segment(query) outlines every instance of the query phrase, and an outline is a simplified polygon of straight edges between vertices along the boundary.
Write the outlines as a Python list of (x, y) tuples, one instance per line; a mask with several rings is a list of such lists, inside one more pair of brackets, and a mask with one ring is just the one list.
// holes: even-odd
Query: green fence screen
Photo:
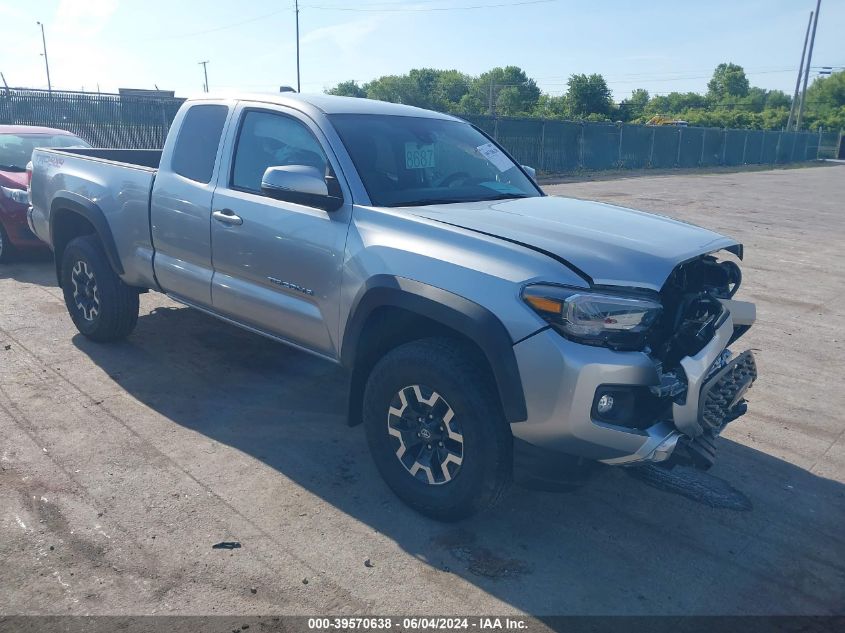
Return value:
[[(840, 132), (790, 132), (640, 125), (464, 115), (465, 119), (499, 141), (520, 163), (534, 167), (544, 173), (569, 173), (584, 169), (591, 170), (661, 168), (783, 163), (835, 157), (840, 143)], [(98, 147), (139, 148), (162, 148), (170, 125), (183, 99), (15, 89), (0, 92), (0, 124), (42, 125), (71, 131)]]
[(621, 162), (620, 167), (628, 169), (640, 169), (648, 167), (653, 135), (653, 128), (645, 126), (633, 125), (625, 125), (620, 128), (621, 140)]
[(701, 164), (702, 150), (704, 143), (704, 138), (705, 128), (688, 127), (679, 129), (679, 147), (677, 163), (678, 167), (696, 167)]

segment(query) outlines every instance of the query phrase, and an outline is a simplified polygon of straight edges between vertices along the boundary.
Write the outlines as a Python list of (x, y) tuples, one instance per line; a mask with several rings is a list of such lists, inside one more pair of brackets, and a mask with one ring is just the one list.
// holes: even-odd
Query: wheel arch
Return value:
[(508, 422), (518, 422), (527, 419), (525, 398), (511, 338), (501, 321), (486, 308), (454, 293), (413, 280), (389, 275), (377, 275), (369, 280), (355, 298), (345, 330), (341, 348), (341, 362), (351, 373), (348, 419), (350, 426), (360, 424), (364, 385), (371, 369), (383, 354), (401, 344), (431, 336), (449, 336), (466, 340), (486, 368), (499, 397), (503, 412)]
[(52, 201), (50, 213), (50, 242), (54, 251), (57, 280), (61, 285), (61, 269), (63, 254), (66, 246), (72, 239), (84, 235), (93, 234), (97, 236), (104, 249), (111, 268), (118, 276), (123, 275), (124, 271), (110, 227), (103, 211), (97, 204), (75, 193), (67, 191), (59, 191)]

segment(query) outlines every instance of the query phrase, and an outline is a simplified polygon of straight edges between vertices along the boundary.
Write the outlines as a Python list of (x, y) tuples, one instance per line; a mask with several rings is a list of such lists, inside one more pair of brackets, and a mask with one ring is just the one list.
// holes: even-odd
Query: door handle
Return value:
[(230, 225), (242, 225), (244, 220), (229, 209), (223, 209), (221, 210), (216, 210), (212, 211), (212, 217), (219, 222)]

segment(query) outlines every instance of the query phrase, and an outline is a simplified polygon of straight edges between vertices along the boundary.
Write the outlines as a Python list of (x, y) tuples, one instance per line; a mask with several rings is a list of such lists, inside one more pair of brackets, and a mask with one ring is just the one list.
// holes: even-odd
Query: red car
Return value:
[(29, 205), (27, 189), (31, 173), (26, 172), (34, 147), (91, 147), (89, 143), (66, 131), (46, 127), (7, 125), (0, 125), (0, 263), (8, 262), (16, 251), (38, 249), (42, 250), (47, 248), (29, 229), (26, 216)]

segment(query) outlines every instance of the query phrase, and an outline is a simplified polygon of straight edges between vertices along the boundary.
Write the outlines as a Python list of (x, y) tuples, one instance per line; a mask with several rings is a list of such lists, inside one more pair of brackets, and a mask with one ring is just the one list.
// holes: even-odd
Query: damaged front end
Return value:
[(744, 414), (748, 408), (744, 396), (757, 377), (756, 363), (751, 350), (735, 355), (727, 348), (751, 327), (756, 317), (754, 304), (733, 300), (741, 282), (740, 268), (732, 261), (720, 261), (712, 255), (705, 255), (678, 266), (664, 285), (661, 295), (664, 311), (650, 338), (651, 355), (658, 367), (659, 384), (650, 387), (651, 394), (665, 405), (664, 411), (680, 435), (673, 439), (672, 451), (665, 451), (665, 465), (683, 464), (702, 469), (709, 469), (715, 461), (715, 440), (727, 424)]

